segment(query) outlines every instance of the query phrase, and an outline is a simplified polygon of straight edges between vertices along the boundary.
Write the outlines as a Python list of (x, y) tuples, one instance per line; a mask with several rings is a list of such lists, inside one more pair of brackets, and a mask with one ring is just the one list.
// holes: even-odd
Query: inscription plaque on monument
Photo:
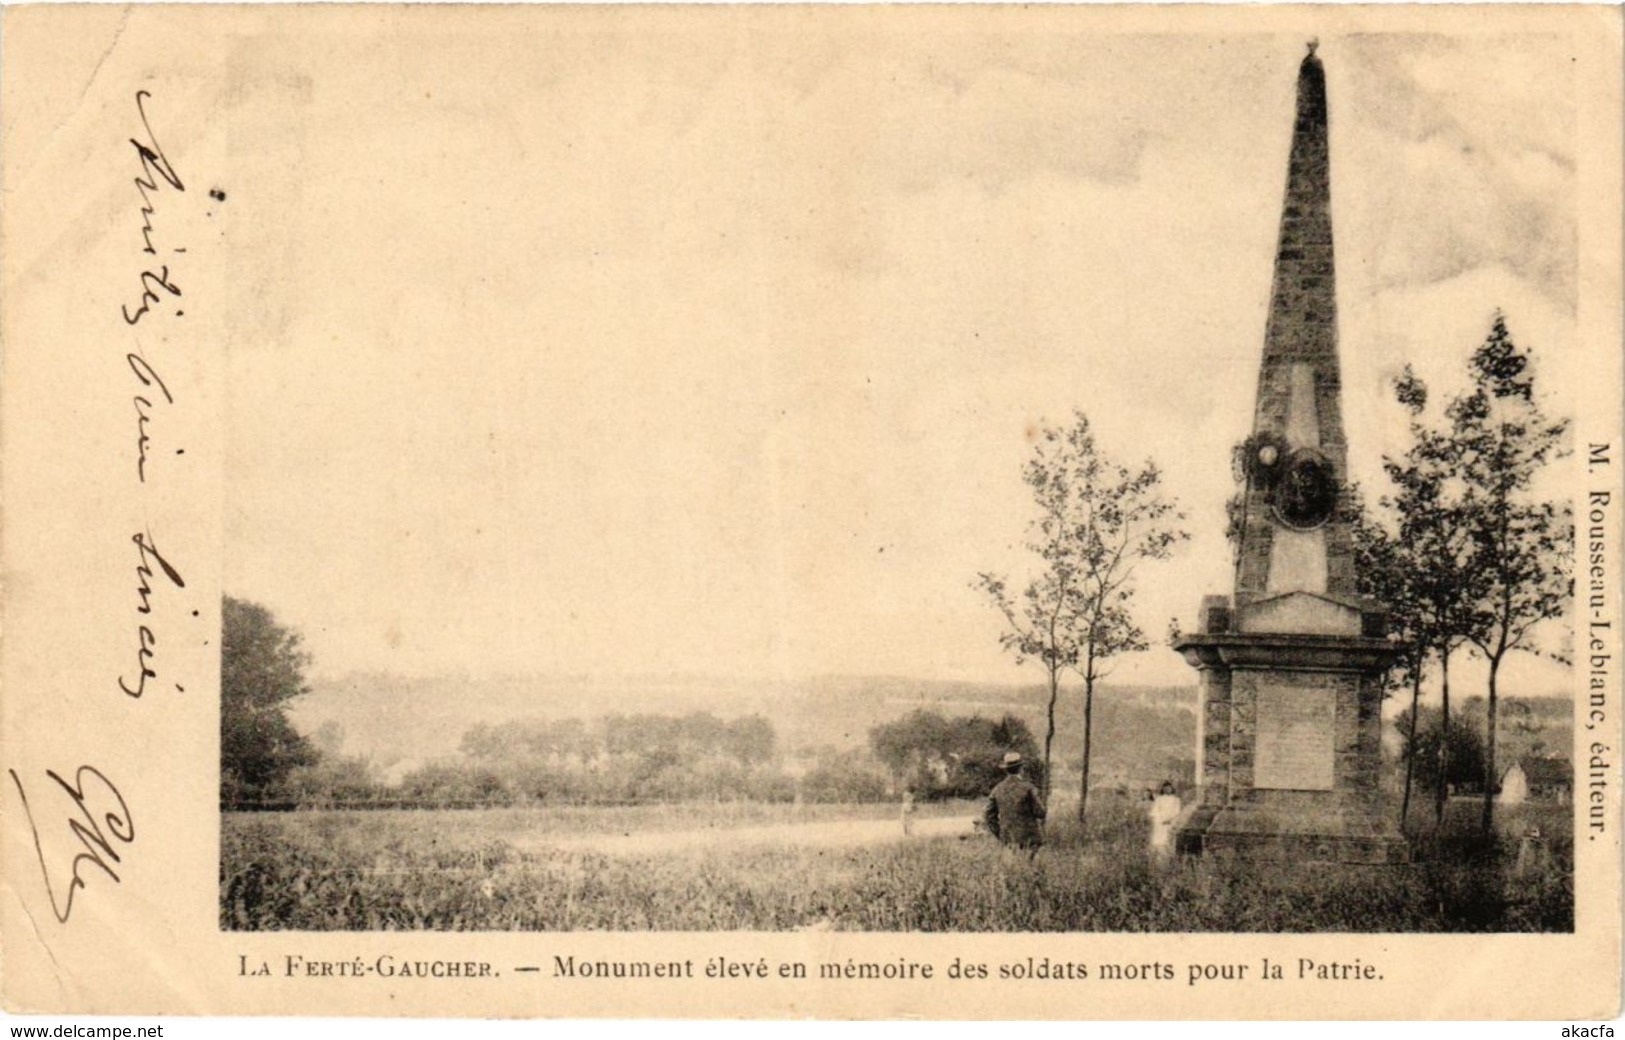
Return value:
[(1259, 684), (1257, 691), (1257, 723), (1255, 751), (1254, 786), (1261, 789), (1332, 790), (1334, 785), (1333, 727), (1335, 715), (1335, 695), (1333, 690), (1292, 686), (1265, 681)]

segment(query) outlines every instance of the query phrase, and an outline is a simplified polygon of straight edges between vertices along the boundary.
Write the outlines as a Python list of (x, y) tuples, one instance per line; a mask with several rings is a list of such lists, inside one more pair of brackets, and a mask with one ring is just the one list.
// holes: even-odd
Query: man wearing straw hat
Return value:
[(1043, 843), (1043, 827), (1046, 811), (1039, 789), (1022, 776), (1024, 758), (1013, 750), (1004, 755), (1002, 765), (1005, 776), (990, 792), (983, 816), (986, 829), (1008, 847), (1025, 850), (1031, 858)]

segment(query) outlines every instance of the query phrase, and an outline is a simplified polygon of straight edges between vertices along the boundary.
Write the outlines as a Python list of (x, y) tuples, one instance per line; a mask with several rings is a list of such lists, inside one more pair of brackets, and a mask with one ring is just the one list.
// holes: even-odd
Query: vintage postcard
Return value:
[(527, 6), (14, 6), (3, 11), (3, 413), (3, 993), (15, 1013), (731, 1018), (1613, 1018), (1620, 1006), (1621, 14), (1617, 7)]

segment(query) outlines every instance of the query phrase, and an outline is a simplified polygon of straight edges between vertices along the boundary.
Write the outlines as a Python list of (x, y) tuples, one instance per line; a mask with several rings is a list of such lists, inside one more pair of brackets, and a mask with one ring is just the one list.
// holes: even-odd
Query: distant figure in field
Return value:
[(911, 786), (904, 789), (901, 805), (901, 819), (903, 834), (907, 837), (912, 835), (913, 821), (917, 809), (914, 791)]
[(1171, 781), (1163, 781), (1156, 797), (1152, 800), (1149, 811), (1151, 827), (1150, 840), (1150, 849), (1154, 863), (1167, 863), (1173, 851), (1173, 825), (1182, 808), (1181, 802)]
[(1031, 859), (1043, 842), (1043, 827), (1046, 811), (1039, 789), (1022, 776), (1023, 758), (1018, 752), (1009, 752), (1004, 756), (1002, 766), (1006, 775), (990, 792), (983, 816), (984, 828), (1008, 847), (1026, 851)]

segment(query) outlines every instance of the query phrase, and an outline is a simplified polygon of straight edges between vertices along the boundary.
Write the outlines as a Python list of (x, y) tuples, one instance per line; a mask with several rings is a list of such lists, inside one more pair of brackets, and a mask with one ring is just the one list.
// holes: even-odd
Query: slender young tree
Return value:
[(1389, 691), (1410, 689), (1410, 707), (1405, 714), (1405, 772), (1400, 817), (1401, 826), (1406, 826), (1415, 776), (1418, 716), (1421, 690), (1432, 643), (1424, 628), (1425, 617), (1415, 592), (1407, 547), (1360, 504), (1354, 507), (1354, 544), (1360, 592), (1380, 602), (1388, 611), (1389, 635), (1403, 647), (1397, 666), (1384, 677)]
[(1538, 473), (1567, 453), (1569, 421), (1548, 416), (1537, 398), (1529, 354), (1514, 343), (1502, 315), (1497, 312), (1490, 333), (1470, 359), (1471, 390), (1451, 402), (1448, 412), (1463, 491), (1464, 517), (1472, 545), (1472, 568), (1478, 577), (1470, 642), (1488, 663), (1484, 782), (1481, 827), (1486, 835), (1492, 831), (1497, 767), (1498, 674), (1508, 654), (1516, 650), (1535, 651), (1534, 633), (1542, 623), (1563, 616), (1572, 598), (1573, 515), (1570, 504), (1540, 499), (1535, 483)]
[(1042, 748), (1044, 796), (1048, 799), (1053, 778), (1052, 753), (1061, 676), (1067, 669), (1075, 669), (1082, 653), (1079, 626), (1082, 599), (1074, 552), (1069, 543), (1068, 495), (1064, 483), (1048, 477), (1059, 456), (1054, 429), (1046, 429), (1023, 473), (1039, 511), (1031, 525), (1027, 548), (1043, 562), (1040, 571), (1015, 598), (1010, 592), (1006, 577), (989, 572), (980, 573), (974, 585), (983, 591), (1000, 611), (1006, 624), (999, 638), (1002, 647), (1014, 656), (1018, 666), (1035, 659), (1044, 670), (1047, 685), (1046, 722)]
[[(1473, 606), (1484, 589), (1474, 562), (1474, 546), (1463, 499), (1458, 446), (1447, 430), (1429, 424), (1424, 416), (1428, 398), (1427, 388), (1408, 366), (1394, 386), (1396, 401), (1410, 413), (1410, 446), (1402, 458), (1384, 457), (1383, 464), (1393, 491), (1380, 499), (1382, 523), (1365, 516), (1355, 523), (1362, 589), (1389, 608), (1392, 628), (1407, 648), (1393, 679), (1410, 685), (1412, 696), (1410, 719), (1414, 725), (1429, 659), (1439, 663), (1442, 726), (1450, 726), (1450, 665), (1455, 652), (1472, 638), (1479, 620)], [(1435, 826), (1442, 822), (1449, 786), (1441, 779), (1449, 774), (1450, 742), (1439, 741), (1433, 781)], [(1418, 758), (1408, 757), (1401, 822), (1407, 816)]]
[(1041, 431), (1023, 474), (1039, 509), (1027, 547), (1042, 561), (1038, 574), (1015, 598), (1004, 577), (984, 572), (976, 581), (1006, 620), (1000, 643), (1021, 662), (1035, 658), (1044, 666), (1049, 684), (1044, 745), (1046, 789), (1049, 783), (1056, 710), (1061, 674), (1070, 669), (1081, 677), (1084, 687), (1084, 731), (1078, 818), (1086, 818), (1092, 746), (1093, 703), (1097, 684), (1109, 674), (1109, 661), (1123, 654), (1148, 648), (1146, 637), (1129, 612), (1137, 567), (1144, 560), (1165, 559), (1189, 535), (1177, 526), (1184, 518), (1173, 501), (1162, 496), (1160, 470), (1149, 460), (1137, 471), (1118, 464), (1101, 451), (1087, 417), (1078, 411), (1070, 427), (1048, 426)]

